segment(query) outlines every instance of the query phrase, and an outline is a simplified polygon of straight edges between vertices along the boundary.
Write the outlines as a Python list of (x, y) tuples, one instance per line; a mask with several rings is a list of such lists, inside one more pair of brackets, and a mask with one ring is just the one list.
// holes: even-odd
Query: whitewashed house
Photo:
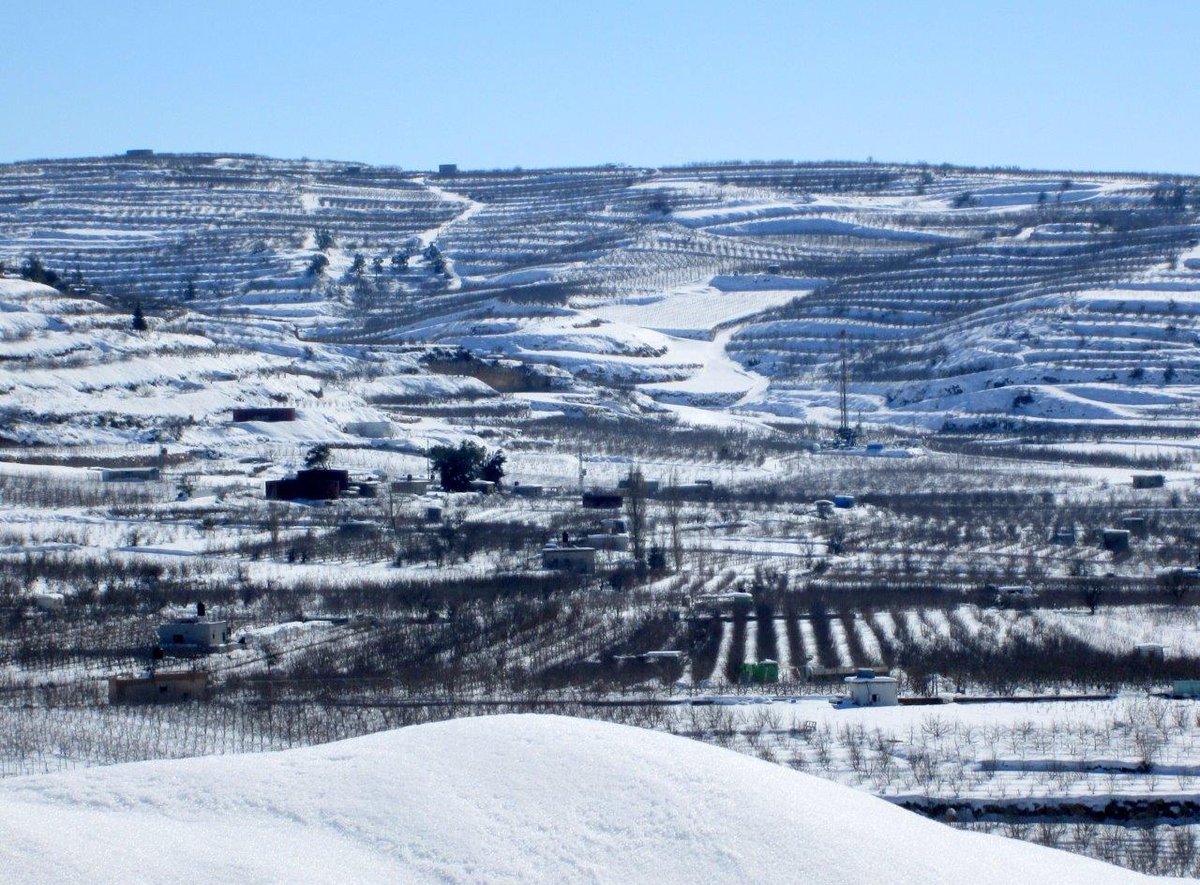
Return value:
[(542, 564), (544, 569), (558, 569), (583, 574), (592, 574), (595, 570), (596, 547), (577, 546), (566, 544), (549, 544), (542, 549)]
[(228, 621), (218, 620), (211, 620), (201, 617), (184, 617), (165, 622), (158, 627), (159, 644), (164, 651), (197, 652), (207, 652), (221, 649), (230, 642), (230, 627)]
[(855, 676), (846, 677), (844, 681), (848, 689), (851, 702), (858, 706), (898, 706), (897, 687), (897, 680), (891, 676), (877, 675), (872, 669), (859, 669)]

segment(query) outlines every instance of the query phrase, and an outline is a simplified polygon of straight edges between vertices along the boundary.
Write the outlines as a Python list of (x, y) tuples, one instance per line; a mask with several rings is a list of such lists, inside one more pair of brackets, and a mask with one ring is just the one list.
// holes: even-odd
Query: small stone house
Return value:
[(596, 548), (591, 547), (551, 544), (543, 548), (542, 555), (542, 568), (563, 570), (581, 574), (593, 574), (595, 569)]
[(897, 687), (897, 680), (890, 676), (878, 675), (871, 669), (859, 669), (854, 676), (846, 677), (844, 681), (849, 692), (850, 701), (857, 706), (898, 706)]
[(108, 692), (110, 704), (168, 703), (207, 699), (209, 694), (209, 675), (207, 671), (181, 671), (177, 672), (153, 672), (146, 675), (122, 675), (109, 677)]
[(206, 619), (198, 617), (188, 617), (165, 622), (158, 627), (158, 636), (159, 644), (164, 651), (180, 651), (203, 652), (217, 650), (228, 644), (230, 640), (230, 627), (227, 621)]
[(423, 495), (427, 493), (430, 487), (430, 481), (424, 478), (416, 477), (408, 473), (405, 477), (391, 481), (391, 491), (398, 494), (402, 494)]

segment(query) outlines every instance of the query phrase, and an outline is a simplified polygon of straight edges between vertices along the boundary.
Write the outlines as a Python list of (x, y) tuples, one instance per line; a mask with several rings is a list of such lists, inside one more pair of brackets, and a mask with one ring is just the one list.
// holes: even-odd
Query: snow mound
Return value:
[(1066, 853), (991, 836), (954, 831), (862, 793), (719, 748), (664, 734), (569, 718), (524, 715), (469, 719), (419, 726), (308, 749), (269, 754), (148, 762), (7, 781), (0, 788), (0, 881), (115, 882), (144, 881), (239, 882), (806, 882), (812, 885), (1048, 882), (1096, 884), (1147, 881), (1145, 877)]

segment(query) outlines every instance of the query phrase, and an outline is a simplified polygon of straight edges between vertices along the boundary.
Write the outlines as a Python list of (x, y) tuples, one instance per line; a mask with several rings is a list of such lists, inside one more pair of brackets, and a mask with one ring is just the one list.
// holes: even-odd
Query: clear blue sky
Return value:
[(419, 2), (157, 0), (13, 2), (0, 15), (0, 89), (7, 107), (0, 126), (0, 161), (112, 153), (143, 146), (165, 151), (232, 151), (354, 160), (424, 169), (445, 161), (471, 168), (609, 163), (660, 164), (719, 159), (884, 159), (1057, 168), (1199, 172), (1200, 2), (938, 2), (608, 2)]

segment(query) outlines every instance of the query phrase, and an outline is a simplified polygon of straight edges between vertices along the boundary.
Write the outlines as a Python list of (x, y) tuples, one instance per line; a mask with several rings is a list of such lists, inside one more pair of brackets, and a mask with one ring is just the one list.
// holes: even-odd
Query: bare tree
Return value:
[[(666, 506), (666, 514), (670, 535), (670, 545), (675, 571), (681, 571), (683, 563), (683, 550), (680, 525), (681, 521), (682, 501), (677, 493), (672, 491), (667, 495)], [(673, 471), (668, 481), (671, 490), (678, 489), (678, 483), (677, 476)]]
[(636, 565), (641, 565), (645, 558), (646, 509), (646, 483), (640, 469), (632, 468), (627, 476), (624, 502), (632, 551)]

